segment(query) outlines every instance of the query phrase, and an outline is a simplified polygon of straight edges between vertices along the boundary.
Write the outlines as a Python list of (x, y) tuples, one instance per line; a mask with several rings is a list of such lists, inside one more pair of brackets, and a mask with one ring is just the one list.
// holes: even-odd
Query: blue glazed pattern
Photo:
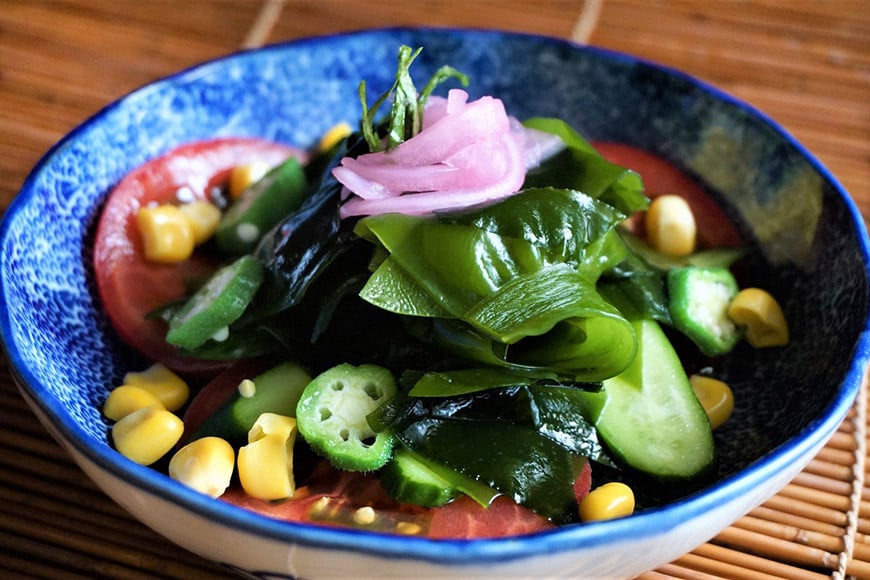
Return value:
[[(0, 270), (3, 299), (0, 329), (13, 372), (50, 421), (52, 429), (97, 464), (139, 486), (225, 522), (281, 538), (390, 555), (409, 554), (433, 560), (490, 561), (608, 541), (614, 535), (643, 534), (699, 514), (716, 499), (746, 491), (837, 424), (855, 397), (868, 356), (868, 242), (861, 217), (839, 185), (803, 148), (763, 115), (684, 75), (625, 56), (545, 38), (494, 32), (396, 29), (308, 40), (240, 54), (189, 70), (135, 92), (91, 118), (48, 153), (33, 172), (3, 219)], [(756, 351), (742, 347), (721, 366), (737, 397), (735, 416), (716, 436), (722, 459), (721, 478), (709, 491), (605, 532), (575, 527), (545, 536), (545, 540), (435, 544), (388, 537), (262, 522), (223, 504), (199, 498), (155, 472), (129, 463), (110, 450), (99, 406), (136, 357), (115, 338), (97, 299), (90, 270), (91, 237), (104, 198), (125, 172), (181, 143), (218, 136), (260, 136), (307, 148), (334, 123), (358, 119), (357, 83), (365, 78), (372, 98), (391, 85), (398, 45), (425, 46), (414, 72), (422, 80), (446, 62), (471, 75), (471, 95), (496, 94), (515, 117), (559, 116), (593, 139), (625, 142), (660, 154), (699, 179), (733, 216), (755, 252), (747, 274), (780, 297), (792, 328), (792, 344), (784, 350)]]

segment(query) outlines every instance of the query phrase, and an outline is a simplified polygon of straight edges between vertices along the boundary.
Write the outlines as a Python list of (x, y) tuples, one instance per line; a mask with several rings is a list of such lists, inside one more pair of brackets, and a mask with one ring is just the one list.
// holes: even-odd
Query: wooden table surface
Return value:
[[(766, 112), (813, 151), (852, 195), (866, 220), (870, 217), (870, 0), (737, 0), (731, 1), (683, 0), (497, 0), (306, 0), (0, 0), (0, 209), (8, 205), (32, 167), (54, 142), (109, 102), (161, 76), (238, 49), (314, 35), (389, 25), (425, 25), (497, 28), (545, 34), (624, 51), (682, 69), (733, 94)], [(91, 578), (214, 578), (227, 576), (227, 572), (176, 547), (139, 524), (96, 489), (45, 432), (25, 406), (3, 361), (0, 365), (0, 577)], [(863, 486), (864, 394), (852, 415), (821, 454), (785, 491), (707, 544), (645, 577), (716, 578), (825, 578), (845, 573), (870, 579), (870, 496), (857, 505), (852, 489)]]

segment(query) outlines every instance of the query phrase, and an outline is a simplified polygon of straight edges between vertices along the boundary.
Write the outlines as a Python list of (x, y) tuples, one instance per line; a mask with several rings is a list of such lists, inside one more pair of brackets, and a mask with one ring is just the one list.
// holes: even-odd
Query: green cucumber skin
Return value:
[(239, 396), (234, 402), (231, 409), (232, 416), (234, 423), (247, 432), (253, 425), (262, 413), (269, 412), (295, 418), (296, 407), (304, 389), (313, 378), (302, 366), (289, 362), (281, 364), (266, 371), (254, 379), (256, 390), (255, 394), (249, 398)]
[(712, 433), (706, 413), (694, 393), (677, 355), (658, 323), (648, 319), (632, 322), (639, 338), (639, 350), (635, 360), (625, 372), (604, 382), (601, 392), (583, 394), (588, 406), (587, 410), (602, 439), (615, 456), (631, 468), (659, 479), (672, 480), (687, 480), (703, 475), (713, 464), (716, 456)]
[[(304, 171), (297, 159), (291, 158), (281, 165), (275, 168), (258, 182), (254, 184), (235, 202), (229, 208), (221, 220), (215, 233), (215, 241), (219, 249), (226, 254), (237, 255), (253, 252), (259, 242), (260, 238), (288, 214), (300, 206), (307, 191), (307, 183)], [(255, 227), (259, 235), (250, 239), (240, 236), (238, 228), (243, 224)]]
[(248, 398), (243, 397), (237, 392), (221, 408), (202, 423), (191, 438), (193, 440), (208, 436), (216, 436), (239, 445), (247, 443), (248, 433), (259, 416), (265, 412), (275, 413), (295, 418), (297, 403), (304, 389), (311, 380), (309, 373), (297, 363), (287, 362), (270, 368), (253, 379), (256, 389), (255, 394)]
[(451, 484), (435, 473), (430, 470), (421, 462), (417, 460), (413, 453), (403, 448), (399, 448), (394, 451), (392, 459), (379, 471), (379, 478), (385, 490), (397, 501), (427, 507), (436, 507), (446, 504), (457, 496), (460, 492)]

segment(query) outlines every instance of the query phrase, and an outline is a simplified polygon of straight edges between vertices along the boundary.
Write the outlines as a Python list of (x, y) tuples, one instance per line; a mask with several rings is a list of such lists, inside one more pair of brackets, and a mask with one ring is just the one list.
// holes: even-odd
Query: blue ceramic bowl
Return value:
[[(868, 359), (868, 241), (864, 223), (849, 196), (818, 161), (782, 129), (758, 111), (686, 75), (627, 56), (542, 37), (482, 31), (390, 29), (305, 40), (230, 56), (156, 82), (109, 106), (64, 138), (36, 167), (2, 221), (0, 329), (5, 350), (22, 393), (46, 426), (104, 491), (148, 525), (197, 553), (264, 577), (394, 576), (508, 575), (590, 577), (628, 577), (670, 561), (702, 543), (781, 488), (812, 458), (842, 421), (856, 396)], [(358, 119), (357, 82), (365, 78), (374, 94), (392, 83), (398, 45), (425, 46), (414, 72), (422, 79), (446, 62), (471, 75), (471, 97), (493, 93), (519, 118), (537, 115), (561, 117), (593, 139), (627, 142), (667, 158), (703, 183), (734, 219), (753, 248), (752, 272), (782, 301), (793, 338), (787, 349), (736, 351), (723, 369), (737, 396), (734, 417), (716, 436), (723, 461), (718, 480), (686, 499), (621, 520), (583, 525), (508, 540), (436, 541), (276, 522), (194, 493), (160, 473), (125, 460), (107, 442), (108, 423), (98, 411), (109, 390), (123, 376), (129, 351), (115, 339), (95, 292), (90, 257), (94, 227), (107, 192), (127, 171), (181, 143), (216, 136), (255, 135), (307, 147), (334, 123)]]

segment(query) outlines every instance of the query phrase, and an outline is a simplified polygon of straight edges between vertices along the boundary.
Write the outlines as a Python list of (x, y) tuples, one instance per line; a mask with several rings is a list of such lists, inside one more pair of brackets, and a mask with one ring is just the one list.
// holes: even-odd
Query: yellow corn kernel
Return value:
[(783, 312), (777, 300), (767, 292), (758, 288), (747, 288), (740, 291), (731, 302), (728, 309), (728, 315), (736, 324), (745, 328), (747, 341), (755, 348), (760, 348), (786, 345), (789, 341), (789, 329)]
[(236, 166), (231, 169), (229, 180), (229, 190), (230, 198), (234, 200), (239, 198), (248, 187), (265, 176), (272, 167), (264, 162), (253, 162), (251, 163)]
[(181, 437), (183, 433), (183, 423), (181, 419), (161, 406), (150, 406), (138, 410), (126, 416), (114, 424), (112, 428), (112, 437), (115, 447), (122, 455), (135, 462), (144, 465), (150, 465), (158, 460), (171, 450)]
[(293, 447), (296, 435), (296, 422), (294, 418), (272, 413), (262, 413), (249, 431), (248, 438), (249, 443), (239, 449), (237, 461), (239, 478), (244, 491), (253, 497), (266, 500), (274, 500), (292, 497), (295, 492), (295, 483), (293, 471)]
[(682, 197), (675, 195), (663, 195), (653, 200), (646, 213), (645, 220), (646, 233), (650, 245), (666, 255), (679, 257), (688, 255), (694, 252), (696, 246), (697, 228), (693, 213), (689, 205)]
[(635, 500), (632, 488), (620, 482), (609, 482), (591, 491), (579, 503), (579, 515), (583, 522), (613, 519), (628, 516), (634, 512)]
[(722, 425), (732, 415), (734, 404), (733, 393), (728, 384), (714, 378), (701, 375), (692, 375), (689, 379), (692, 387), (699, 401), (703, 407), (710, 421), (711, 428), (715, 429)]
[(179, 209), (189, 220), (192, 230), (195, 245), (199, 245), (205, 242), (213, 235), (217, 228), (222, 215), (220, 209), (210, 202), (198, 200), (180, 205)]
[(340, 122), (333, 126), (325, 132), (318, 143), (317, 150), (321, 152), (325, 152), (329, 150), (340, 141), (352, 133), (352, 128), (347, 122)]
[(136, 215), (136, 222), (143, 242), (144, 252), (147, 259), (155, 262), (166, 263), (177, 263), (187, 260), (191, 255), (194, 249), (194, 237), (190, 221), (178, 207), (168, 204), (156, 206), (146, 206), (139, 209)]
[(162, 404), (168, 410), (173, 412), (179, 410), (188, 400), (190, 393), (187, 383), (180, 377), (161, 363), (155, 363), (145, 370), (140, 372), (127, 372), (124, 378), (124, 384), (136, 386), (152, 393)]
[(113, 421), (117, 421), (130, 414), (140, 409), (151, 406), (165, 407), (151, 391), (132, 385), (121, 385), (110, 392), (103, 406), (103, 414), (109, 419)]
[(170, 477), (201, 493), (217, 498), (223, 494), (229, 486), (235, 465), (235, 453), (233, 447), (225, 440), (218, 437), (209, 436), (194, 441), (186, 445), (174, 454), (169, 464), (168, 471)]
[(422, 527), (418, 523), (401, 521), (396, 524), (396, 530), (399, 534), (410, 535), (420, 535), (423, 531)]

